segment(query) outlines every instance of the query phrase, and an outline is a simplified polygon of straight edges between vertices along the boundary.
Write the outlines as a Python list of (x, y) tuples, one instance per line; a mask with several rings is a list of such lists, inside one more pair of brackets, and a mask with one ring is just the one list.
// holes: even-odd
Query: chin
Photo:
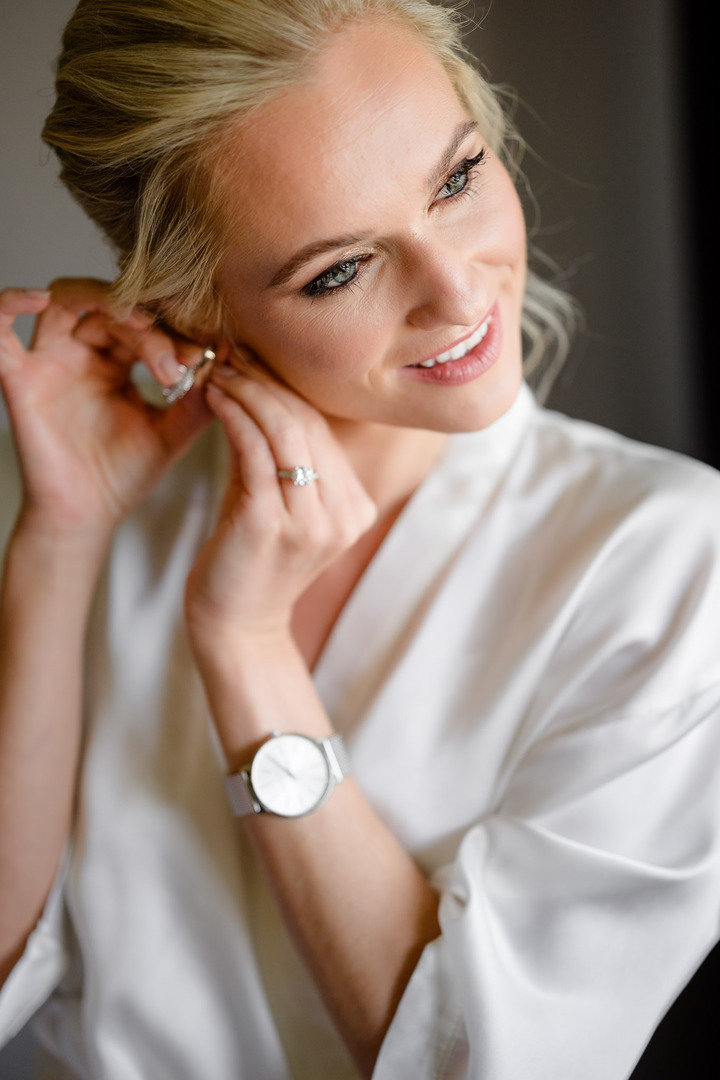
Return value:
[[(442, 397), (437, 398), (439, 407), (421, 421), (412, 425), (448, 434), (478, 431), (488, 427), (501, 418), (513, 405), (522, 383), (522, 370), (519, 364), (511, 371), (486, 373), (497, 377), (488, 380), (485, 375), (471, 385), (455, 388), (447, 388), (448, 400), (443, 402)], [(439, 387), (439, 395), (447, 392)]]

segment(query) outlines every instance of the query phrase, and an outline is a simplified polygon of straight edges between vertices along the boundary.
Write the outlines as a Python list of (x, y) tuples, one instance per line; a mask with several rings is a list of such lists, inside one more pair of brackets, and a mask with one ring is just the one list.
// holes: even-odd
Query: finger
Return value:
[(229, 354), (227, 361), (239, 374), (249, 376), (262, 384), (283, 403), (289, 408), (295, 411), (299, 419), (304, 419), (308, 422), (314, 422), (318, 418), (323, 419), (318, 411), (289, 386), (272, 373), (262, 360), (250, 351), (247, 347), (235, 345)]
[[(305, 458), (290, 459), (291, 448), (276, 450), (279, 469), (290, 469), (298, 465), (310, 466), (318, 473), (317, 496), (333, 518), (356, 519), (369, 527), (375, 519), (376, 509), (358, 479), (344, 452), (337, 443), (326, 420), (318, 410), (255, 363), (245, 350), (236, 348), (230, 360), (235, 366), (229, 371), (230, 364), (216, 367), (218, 381), (226, 382), (228, 391), (241, 393), (244, 378), (249, 380), (251, 386), (259, 384), (267, 395), (283, 409), (283, 424), (291, 423), (304, 434), (303, 446), (293, 446), (296, 453), (305, 453)], [(291, 499), (298, 496), (308, 498), (302, 489), (294, 495), (291, 490), (287, 492)], [(292, 487), (292, 481), (282, 479), (283, 487)], [(246, 397), (247, 408), (253, 409), (251, 398)], [(241, 377), (236, 381), (232, 377), (233, 373)]]
[(12, 319), (22, 314), (32, 314), (45, 307), (51, 299), (51, 290), (15, 288), (7, 288), (0, 291), (0, 316)]
[[(243, 376), (253, 385), (259, 384), (268, 396), (286, 409), (304, 435), (307, 448), (304, 460), (294, 459), (290, 466), (309, 465), (320, 475), (314, 487), (318, 502), (335, 522), (341, 523), (348, 535), (361, 536), (377, 519), (377, 508), (360, 481), (344, 451), (337, 442), (327, 421), (317, 409), (269, 372), (258, 358), (244, 347), (234, 347), (226, 366), (217, 366), (218, 381), (226, 381), (231, 393), (244, 385)], [(287, 506), (298, 507), (297, 498), (301, 499), (304, 508), (309, 509), (312, 502), (303, 487), (293, 490), (292, 480), (282, 479), (281, 483), (285, 492)], [(227, 366), (240, 376), (237, 382), (229, 375), (223, 376)], [(278, 467), (286, 467), (278, 456)], [(252, 407), (249, 398), (246, 405)]]
[(145, 336), (137, 345), (136, 358), (144, 362), (156, 379), (163, 387), (170, 389), (184, 379), (188, 371), (192, 371), (192, 386), (202, 386), (210, 374), (212, 367), (218, 356), (226, 355), (228, 347), (223, 344), (217, 345), (201, 345), (183, 338), (178, 338), (158, 330), (154, 336)]
[[(242, 355), (235, 350), (227, 362), (216, 364), (213, 372), (221, 388), (232, 395), (237, 394), (247, 398), (248, 407), (263, 407), (263, 402), (274, 414), (279, 424), (286, 424), (295, 427), (322, 428), (329, 431), (326, 421), (318, 411), (291, 389), (280, 383), (274, 375), (265, 369), (254, 364), (251, 366), (243, 362)], [(254, 387), (261, 387), (258, 392)]]
[[(345, 535), (356, 539), (365, 532), (377, 521), (378, 509), (361, 482), (344, 451), (337, 441), (325, 417), (312, 405), (262, 367), (251, 365), (252, 378), (263, 385), (266, 391), (287, 409), (301, 426), (306, 438), (308, 447), (308, 460), (319, 475), (316, 488), (318, 498), (330, 518), (341, 525)], [(302, 488), (297, 495), (307, 498)], [(284, 485), (292, 482), (283, 480)]]
[(14, 320), (21, 315), (37, 315), (49, 305), (51, 293), (47, 290), (34, 290), (15, 288), (8, 288), (0, 292), (0, 375), (6, 375), (20, 367), (27, 354), (23, 345), (13, 328)]
[(377, 508), (365, 490), (342, 448), (334, 437), (325, 418), (291, 391), (274, 396), (266, 382), (240, 375), (223, 364), (212, 373), (211, 388), (219, 387), (251, 416), (271, 450), (275, 468), (289, 469), (302, 465), (318, 470), (319, 478), (310, 487), (294, 486), (292, 480), (267, 474), (267, 482), (280, 490), (287, 510), (301, 528), (315, 530), (319, 543), (328, 538), (341, 550), (347, 548), (372, 526), (377, 519)]
[(368, 528), (377, 512), (361, 485), (345, 454), (338, 445), (326, 420), (319, 411), (290, 387), (276, 378), (254, 354), (244, 346), (235, 346), (227, 362), (238, 374), (247, 376), (264, 387), (267, 393), (276, 399), (295, 419), (305, 432), (309, 450), (309, 459), (323, 480), (318, 489), (319, 497), (331, 515), (346, 515), (349, 507), (361, 507), (361, 515)]
[[(233, 369), (221, 364), (213, 373), (212, 381), (241, 405), (261, 430), (269, 445), (275, 464), (275, 483), (278, 483), (277, 469), (290, 470), (298, 466), (310, 469), (315, 468), (306, 426), (298, 415), (281, 400), (269, 392), (267, 386), (256, 379), (240, 375)], [(311, 510), (319, 501), (317, 487), (313, 483), (308, 490), (284, 478), (280, 482), (284, 501), (291, 512)], [(313, 418), (321, 419), (318, 413)]]
[(51, 302), (37, 321), (30, 348), (51, 348), (71, 335), (82, 313), (92, 310), (110, 310), (106, 300), (110, 284), (92, 279), (60, 279), (50, 284)]
[(262, 503), (283, 504), (277, 480), (277, 468), (272, 451), (264, 434), (255, 421), (241, 405), (212, 382), (206, 389), (206, 396), (209, 407), (223, 424), (233, 453), (233, 461), (240, 483), (250, 496)]
[(137, 308), (130, 311), (122, 310), (109, 302), (111, 283), (89, 278), (57, 279), (50, 286), (52, 297), (51, 303), (37, 322), (31, 348), (51, 348), (65, 339), (72, 333), (82, 316), (98, 310), (119, 321), (130, 319), (136, 324), (142, 322), (149, 327), (153, 320), (152, 316)]
[(194, 355), (200, 351), (196, 347), (174, 339), (164, 330), (158, 327), (142, 327), (126, 321), (120, 322), (102, 312), (94, 312), (81, 318), (73, 332), (75, 338), (94, 349), (101, 350), (107, 354), (108, 358), (125, 366), (138, 362), (144, 363), (156, 380), (163, 386), (171, 386), (179, 380), (182, 374), (181, 365), (195, 362)]

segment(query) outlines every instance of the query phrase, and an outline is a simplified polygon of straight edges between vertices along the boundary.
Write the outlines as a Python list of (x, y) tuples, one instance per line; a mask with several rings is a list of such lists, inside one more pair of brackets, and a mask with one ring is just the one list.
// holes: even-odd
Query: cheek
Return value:
[(281, 304), (244, 322), (240, 338), (265, 361), (272, 371), (309, 400), (327, 400), (328, 395), (342, 394), (349, 386), (372, 381), (373, 366), (383, 353), (390, 335), (387, 320), (375, 304), (361, 303), (362, 296), (355, 305), (352, 297), (328, 297), (305, 305)]
[(508, 173), (498, 162), (494, 162), (492, 175), (488, 176), (486, 185), (481, 189), (473, 210), (474, 226), (474, 237), (480, 257), (490, 264), (508, 266), (523, 273), (526, 260), (526, 230), (524, 216), (518, 195)]
[(501, 205), (498, 217), (505, 222), (504, 235), (502, 241), (506, 254), (506, 261), (524, 272), (527, 256), (526, 226), (522, 209), (518, 195), (508, 176), (505, 187), (501, 194)]

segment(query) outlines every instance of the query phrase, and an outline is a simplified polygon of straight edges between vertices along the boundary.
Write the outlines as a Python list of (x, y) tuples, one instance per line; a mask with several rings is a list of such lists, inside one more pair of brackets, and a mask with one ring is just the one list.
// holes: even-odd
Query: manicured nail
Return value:
[(155, 369), (160, 377), (160, 381), (172, 384), (178, 381), (181, 375), (179, 362), (173, 353), (168, 351), (161, 353), (155, 358), (154, 365)]
[(216, 365), (213, 369), (212, 375), (225, 379), (237, 376), (238, 374), (237, 370), (231, 365), (227, 363), (223, 363), (219, 365)]
[(151, 313), (147, 312), (140, 308), (134, 308), (127, 318), (127, 323), (137, 328), (148, 328), (154, 324), (155, 318)]

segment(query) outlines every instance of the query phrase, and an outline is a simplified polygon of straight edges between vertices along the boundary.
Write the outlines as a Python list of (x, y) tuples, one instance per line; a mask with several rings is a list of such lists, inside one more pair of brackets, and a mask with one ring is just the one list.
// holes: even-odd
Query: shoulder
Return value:
[(699, 550), (715, 551), (720, 557), (720, 473), (703, 463), (674, 452), (634, 441), (604, 428), (540, 408), (521, 450), (521, 468), (528, 490), (543, 490), (549, 514), (573, 532), (591, 529), (600, 545), (623, 545), (629, 557), (632, 546), (671, 547), (678, 542)]
[(625, 496), (636, 495), (639, 499), (654, 495), (683, 496), (692, 499), (699, 495), (720, 501), (720, 471), (682, 454), (634, 440), (592, 423), (571, 418), (552, 410), (538, 408), (535, 416), (534, 435), (537, 446), (548, 468), (574, 466), (574, 472), (588, 486), (599, 491), (610, 486)]
[(547, 557), (543, 573), (565, 583), (566, 625), (555, 656), (558, 672), (582, 674), (582, 680), (607, 705), (637, 698), (669, 704), (720, 681), (720, 474), (712, 468), (677, 453), (639, 443), (596, 426), (539, 409), (532, 432), (524, 447), (524, 495), (542, 504), (542, 545)]

